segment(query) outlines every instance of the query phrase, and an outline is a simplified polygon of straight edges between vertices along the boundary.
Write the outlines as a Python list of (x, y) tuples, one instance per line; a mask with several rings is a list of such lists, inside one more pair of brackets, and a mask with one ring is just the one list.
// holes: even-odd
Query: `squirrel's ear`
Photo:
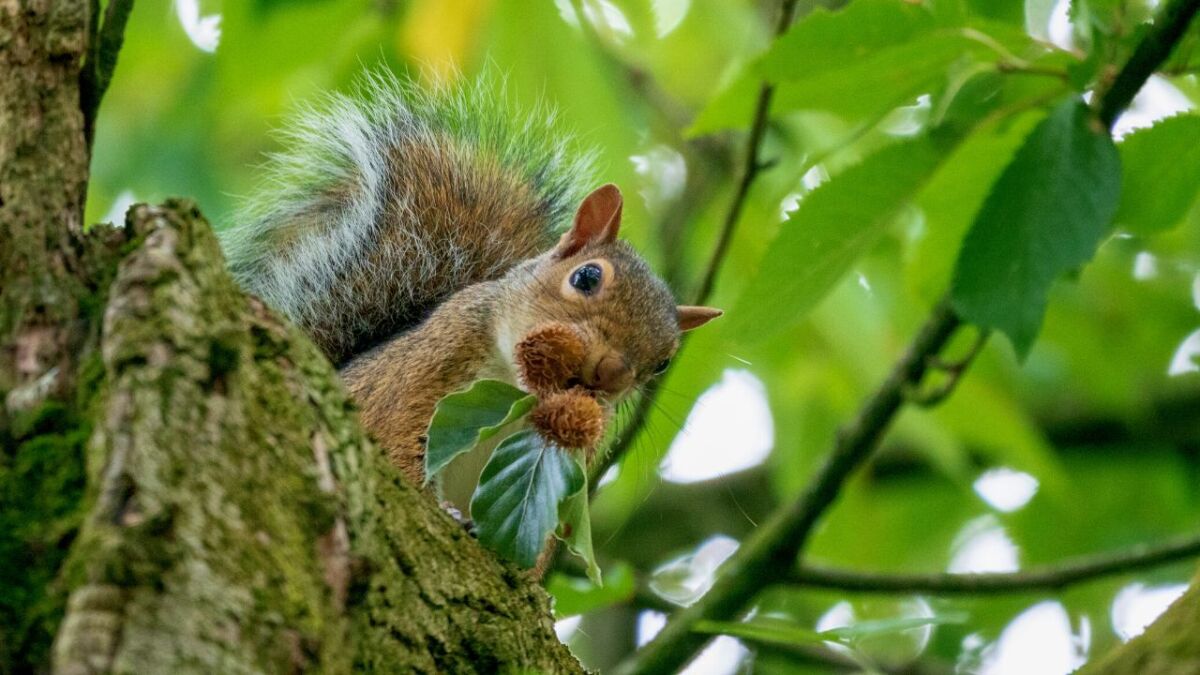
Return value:
[(560, 239), (554, 253), (558, 259), (569, 257), (591, 243), (607, 243), (615, 240), (618, 233), (622, 213), (623, 201), (619, 188), (612, 184), (607, 184), (595, 190), (584, 199), (576, 214), (572, 228)]
[(693, 306), (681, 305), (676, 307), (678, 324), (681, 331), (688, 331), (703, 325), (713, 319), (722, 315), (723, 311), (718, 309), (701, 306)]

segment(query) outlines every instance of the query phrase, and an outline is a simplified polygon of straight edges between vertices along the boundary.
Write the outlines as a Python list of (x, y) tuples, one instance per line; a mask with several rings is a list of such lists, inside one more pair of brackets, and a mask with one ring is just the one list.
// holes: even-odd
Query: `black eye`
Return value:
[(656, 375), (660, 375), (667, 370), (671, 363), (671, 359), (669, 358), (659, 363), (655, 368), (654, 373)]
[(598, 264), (590, 263), (580, 267), (573, 272), (570, 278), (570, 285), (585, 295), (591, 295), (600, 287), (603, 275), (602, 270)]

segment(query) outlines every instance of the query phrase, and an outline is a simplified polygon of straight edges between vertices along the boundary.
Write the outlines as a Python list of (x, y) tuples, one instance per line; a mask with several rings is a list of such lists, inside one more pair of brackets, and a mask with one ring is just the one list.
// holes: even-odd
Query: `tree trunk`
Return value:
[(1175, 675), (1183, 673), (1200, 673), (1200, 577), (1196, 577), (1181, 597), (1176, 600), (1161, 616), (1142, 633), (1128, 642), (1113, 649), (1103, 657), (1095, 659), (1079, 671), (1080, 675)]
[(193, 204), (178, 201), (132, 209), (125, 228), (80, 228), (88, 159), (78, 77), (91, 34), (90, 3), (0, 0), (0, 384), (4, 402), (0, 422), (0, 672), (287, 672), (300, 671), (491, 672), (524, 668), (541, 672), (580, 672), (580, 665), (556, 639), (545, 593), (522, 573), (487, 552), (425, 494), (405, 482), (360, 429), (336, 373), (305, 336), (241, 293), (226, 273), (217, 242)]

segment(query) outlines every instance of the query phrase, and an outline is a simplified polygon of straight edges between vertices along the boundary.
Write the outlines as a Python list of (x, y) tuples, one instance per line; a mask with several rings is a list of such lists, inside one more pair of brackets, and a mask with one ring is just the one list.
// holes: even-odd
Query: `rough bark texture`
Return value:
[(82, 514), (83, 478), (83, 444), (89, 432), (82, 411), (87, 396), (77, 400), (72, 391), (98, 324), (100, 289), (106, 285), (111, 238), (80, 236), (88, 163), (79, 98), (78, 76), (87, 44), (88, 2), (0, 0), (0, 673), (44, 661), (65, 594), (55, 580)]
[(1095, 659), (1079, 671), (1079, 675), (1176, 675), (1186, 673), (1200, 673), (1200, 577), (1196, 577), (1184, 594), (1171, 605), (1146, 631), (1123, 645), (1115, 648), (1103, 657)]
[(521, 667), (546, 672), (578, 672), (579, 665), (555, 637), (546, 594), (515, 569), (503, 566), (425, 495), (405, 482), (360, 430), (335, 371), (304, 336), (240, 293), (224, 270), (218, 244), (193, 205), (174, 201), (162, 207), (137, 206), (129, 220), (139, 246), (121, 262), (105, 311), (101, 348), (104, 390), (92, 407), (97, 412), (87, 452), (88, 482), (96, 496), (67, 564), (73, 588), (52, 652), (55, 672), (347, 672), (358, 668), (381, 672), (490, 672)]

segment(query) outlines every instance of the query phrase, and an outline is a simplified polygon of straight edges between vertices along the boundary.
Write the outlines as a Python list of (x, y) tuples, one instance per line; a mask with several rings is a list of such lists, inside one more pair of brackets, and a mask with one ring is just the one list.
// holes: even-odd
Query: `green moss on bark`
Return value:
[(10, 433), (3, 434), (3, 452), (0, 456), (0, 533), (0, 610), (0, 672), (32, 671), (37, 664), (44, 663), (65, 602), (65, 594), (57, 578), (84, 514), (83, 496), (85, 488), (84, 447), (91, 430), (70, 407), (52, 401), (14, 421)]

